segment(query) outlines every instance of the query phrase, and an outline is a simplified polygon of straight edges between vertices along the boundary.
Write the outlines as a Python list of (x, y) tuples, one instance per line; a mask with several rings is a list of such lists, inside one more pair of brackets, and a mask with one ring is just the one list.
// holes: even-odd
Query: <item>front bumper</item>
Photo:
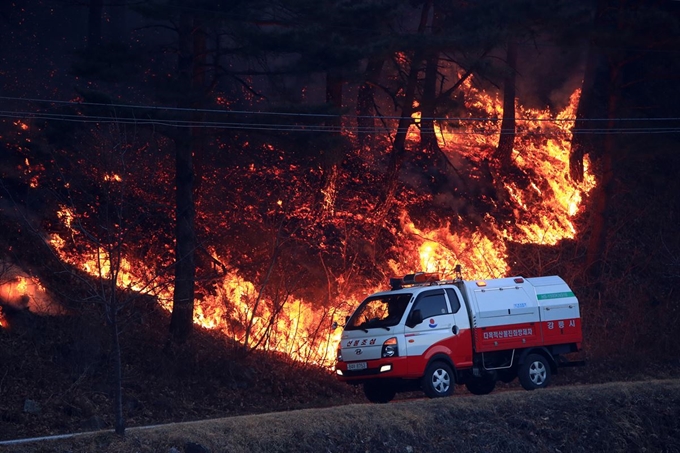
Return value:
[(366, 368), (357, 370), (348, 370), (348, 364), (357, 363), (361, 362), (337, 362), (336, 367), (336, 377), (341, 381), (351, 383), (356, 383), (367, 379), (380, 378), (407, 378), (407, 366), (406, 357), (394, 357), (371, 360), (366, 361)]

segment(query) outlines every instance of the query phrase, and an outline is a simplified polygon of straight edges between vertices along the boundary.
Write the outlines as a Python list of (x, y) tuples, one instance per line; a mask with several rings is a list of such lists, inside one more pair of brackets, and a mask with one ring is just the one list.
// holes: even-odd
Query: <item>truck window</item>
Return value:
[(460, 302), (456, 293), (453, 289), (449, 288), (446, 288), (445, 290), (447, 294), (449, 301), (451, 305), (452, 313), (456, 314), (459, 310), (461, 306)]
[(401, 319), (411, 298), (411, 293), (406, 294), (399, 294), (371, 297), (367, 299), (359, 306), (346, 325), (344, 330), (356, 330), (372, 328), (386, 328), (397, 325)]
[(413, 309), (419, 309), (423, 318), (424, 319), (449, 313), (444, 294), (442, 290), (433, 291), (424, 293), (418, 298), (414, 305)]

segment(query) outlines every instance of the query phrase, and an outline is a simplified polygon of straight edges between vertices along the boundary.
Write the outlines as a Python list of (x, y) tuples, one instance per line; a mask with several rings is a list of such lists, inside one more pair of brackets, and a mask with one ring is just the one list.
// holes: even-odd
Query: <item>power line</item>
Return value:
[[(188, 108), (165, 106), (158, 106), (139, 104), (122, 104), (69, 101), (50, 99), (29, 98), (0, 96), (0, 100), (26, 102), (31, 102), (75, 106), (107, 107), (111, 108), (185, 112), (194, 113), (211, 113), (231, 115), (274, 116), (272, 117), (282, 116), (307, 118), (364, 119), (387, 120), (400, 120), (401, 116), (356, 115), (344, 114), (309, 113), (293, 112), (238, 110), (195, 108)], [(540, 122), (548, 122), (563, 123), (577, 121), (582, 123), (612, 121), (680, 121), (680, 117), (650, 118), (635, 118), (631, 117), (623, 118), (553, 118), (531, 117), (526, 118), (516, 117), (515, 121)], [(487, 118), (481, 117), (423, 117), (418, 120), (429, 120), (443, 122), (496, 122), (501, 121), (502, 117)]]
[[(117, 117), (105, 116), (57, 114), (34, 112), (0, 111), (0, 118), (44, 120), (95, 124), (100, 123), (145, 125), (184, 128), (203, 128), (254, 131), (273, 132), (292, 132), (339, 133), (343, 132), (356, 133), (362, 132), (371, 133), (381, 130), (391, 133), (403, 132), (408, 131), (409, 127), (405, 130), (399, 128), (367, 127), (340, 125), (329, 125), (281, 124), (254, 122), (232, 122), (181, 120), (165, 120), (149, 118)], [(568, 132), (574, 135), (633, 134), (669, 134), (680, 133), (680, 126), (676, 127), (629, 127), (607, 128), (573, 128)], [(561, 134), (553, 131), (541, 131), (518, 129), (485, 129), (480, 128), (472, 130), (450, 129), (445, 132), (452, 135), (495, 135), (505, 133), (513, 133), (519, 136), (557, 136)], [(421, 134), (432, 134), (432, 132), (420, 130)]]

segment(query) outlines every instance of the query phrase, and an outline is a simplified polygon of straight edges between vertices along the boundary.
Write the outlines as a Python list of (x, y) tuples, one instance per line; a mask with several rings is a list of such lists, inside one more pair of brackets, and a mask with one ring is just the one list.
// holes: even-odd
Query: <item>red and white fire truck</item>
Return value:
[(453, 393), (455, 384), (464, 384), (472, 394), (488, 394), (494, 389), (497, 381), (509, 382), (516, 378), (526, 390), (532, 390), (546, 387), (559, 366), (573, 366), (584, 362), (566, 360), (563, 355), (581, 351), (582, 333), (578, 299), (562, 278), (555, 276), (530, 278), (516, 277), (470, 281), (462, 280), (458, 271), (458, 279), (441, 281), (435, 274), (419, 273), (391, 279), (391, 290), (373, 294), (361, 303), (346, 323), (338, 350), (336, 373), (339, 380), (355, 385), (362, 384), (369, 401), (383, 403), (390, 401), (397, 392), (422, 389), (428, 397), (448, 396)]

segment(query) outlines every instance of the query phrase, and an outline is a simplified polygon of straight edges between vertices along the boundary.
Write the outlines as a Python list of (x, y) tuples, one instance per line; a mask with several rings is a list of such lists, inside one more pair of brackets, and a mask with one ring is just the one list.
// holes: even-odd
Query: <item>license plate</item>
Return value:
[(359, 362), (355, 363), (348, 363), (347, 368), (349, 370), (362, 370), (367, 368), (367, 363), (365, 362)]

